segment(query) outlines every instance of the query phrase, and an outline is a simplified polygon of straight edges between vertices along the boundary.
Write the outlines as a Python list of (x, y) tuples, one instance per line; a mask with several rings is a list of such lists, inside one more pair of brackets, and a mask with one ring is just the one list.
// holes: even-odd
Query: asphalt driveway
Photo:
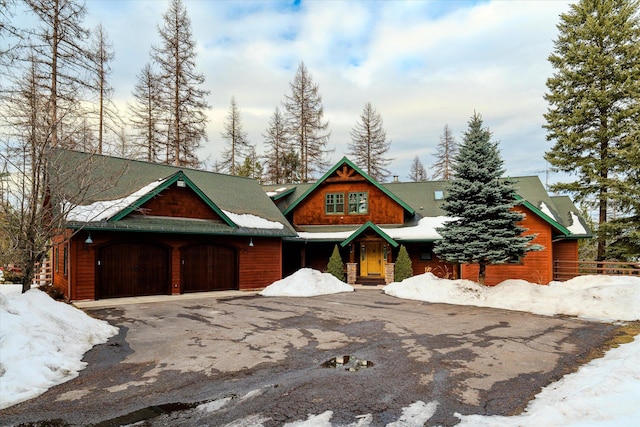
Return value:
[(1, 425), (122, 425), (142, 421), (141, 425), (223, 426), (280, 425), (332, 410), (334, 426), (367, 421), (368, 425), (381, 426), (399, 419), (403, 409), (417, 401), (438, 403), (437, 410), (427, 425), (454, 425), (459, 421), (453, 414), (517, 414), (542, 387), (575, 370), (589, 351), (613, 336), (615, 325), (588, 322), (566, 317), (548, 317), (519, 312), (395, 299), (372, 288), (356, 292), (307, 298), (269, 298), (251, 295), (221, 298), (211, 294), (187, 300), (168, 297), (163, 301), (87, 309), (88, 313), (120, 327), (120, 334), (86, 354), (87, 368), (75, 379), (51, 389), (39, 397), (0, 411)]

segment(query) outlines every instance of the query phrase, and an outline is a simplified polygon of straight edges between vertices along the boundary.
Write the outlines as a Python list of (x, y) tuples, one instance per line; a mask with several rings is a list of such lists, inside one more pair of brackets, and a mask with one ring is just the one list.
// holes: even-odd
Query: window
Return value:
[(330, 193), (325, 195), (325, 212), (328, 214), (344, 214), (344, 194), (340, 193)]
[(63, 275), (66, 276), (68, 275), (68, 248), (66, 244), (65, 244), (63, 248)]
[(424, 246), (420, 246), (420, 260), (423, 261), (428, 261), (432, 260), (433, 257), (432, 252), (432, 247), (431, 245), (427, 246), (426, 245)]
[(368, 192), (358, 192), (356, 193), (349, 193), (349, 211), (348, 209), (349, 214), (364, 214), (368, 213)]
[(440, 200), (444, 199), (444, 192), (440, 190), (436, 190), (435, 192), (434, 190), (434, 196), (435, 200)]

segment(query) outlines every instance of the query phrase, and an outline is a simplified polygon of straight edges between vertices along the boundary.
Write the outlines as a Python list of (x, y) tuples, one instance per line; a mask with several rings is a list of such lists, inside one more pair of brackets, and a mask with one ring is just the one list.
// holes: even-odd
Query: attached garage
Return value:
[(121, 242), (102, 247), (98, 250), (97, 265), (97, 298), (105, 298), (171, 294), (170, 281), (170, 250), (163, 246), (149, 243), (129, 242)]
[(238, 274), (237, 249), (228, 246), (212, 244), (196, 244), (181, 249), (181, 280), (183, 292), (196, 292), (226, 290), (234, 290), (238, 289), (238, 282), (237, 278)]

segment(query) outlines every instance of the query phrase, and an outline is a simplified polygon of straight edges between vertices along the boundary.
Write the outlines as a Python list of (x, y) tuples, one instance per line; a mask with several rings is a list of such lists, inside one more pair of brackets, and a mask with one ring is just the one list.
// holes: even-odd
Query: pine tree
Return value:
[(326, 156), (329, 152), (326, 148), (329, 139), (328, 122), (323, 121), (323, 107), (318, 85), (314, 83), (312, 77), (302, 61), (298, 68), (294, 80), (290, 83), (291, 95), (285, 95), (284, 107), (286, 114), (287, 133), (292, 146), (296, 148), (301, 168), (300, 174), (302, 182), (307, 182), (313, 178), (314, 173), (321, 170), (329, 165)]
[(413, 276), (413, 272), (412, 263), (407, 251), (404, 245), (401, 245), (399, 251), (395, 264), (394, 269), (394, 281), (399, 282)]
[(455, 160), (458, 150), (458, 146), (447, 123), (444, 128), (443, 134), (440, 138), (440, 142), (437, 147), (436, 156), (436, 162), (432, 165), (433, 173), (433, 179), (449, 180), (453, 178), (453, 169)]
[(331, 274), (341, 281), (344, 281), (345, 277), (344, 276), (344, 265), (337, 245), (335, 245), (331, 256), (328, 263), (327, 269), (327, 273)]
[(484, 284), (487, 264), (503, 263), (511, 259), (523, 256), (528, 251), (540, 248), (529, 244), (535, 235), (521, 236), (525, 229), (516, 224), (525, 216), (513, 209), (516, 203), (516, 194), (511, 181), (499, 179), (504, 172), (503, 165), (496, 143), (492, 143), (490, 131), (482, 127), (483, 123), (479, 114), (475, 113), (470, 121), (453, 168), (454, 178), (449, 182), (447, 194), (442, 207), (449, 217), (454, 218), (438, 230), (443, 239), (436, 241), (434, 252), (442, 259), (457, 263), (479, 263), (478, 283)]
[(416, 155), (411, 165), (410, 172), (408, 176), (408, 179), (414, 182), (424, 182), (428, 180), (428, 176), (424, 166), (417, 155)]
[(239, 169), (244, 157), (250, 152), (250, 146), (247, 133), (243, 129), (240, 113), (234, 96), (233, 96), (224, 126), (224, 130), (221, 134), (222, 138), (227, 141), (227, 147), (222, 154), (222, 165), (230, 175), (237, 175)]
[(162, 46), (153, 48), (153, 59), (158, 64), (160, 71), (159, 76), (162, 82), (164, 103), (167, 107), (169, 118), (167, 133), (168, 139), (168, 161), (178, 166), (199, 166), (200, 162), (196, 152), (202, 141), (207, 139), (206, 130), (207, 117), (204, 112), (209, 106), (205, 99), (209, 92), (201, 88), (205, 80), (204, 75), (196, 72), (195, 66), (196, 52), (196, 46), (192, 36), (191, 25), (186, 9), (181, 0), (171, 0), (169, 9), (163, 16), (163, 25), (158, 28)]
[[(559, 33), (554, 49), (548, 59), (554, 69), (554, 75), (547, 80), (548, 93), (544, 96), (549, 105), (546, 118), (547, 139), (556, 143), (544, 156), (554, 169), (577, 175), (575, 181), (552, 184), (551, 190), (571, 192), (578, 202), (595, 195), (598, 205), (598, 241), (597, 260), (607, 258), (607, 236), (608, 212), (613, 205), (630, 208), (629, 197), (637, 199), (640, 195), (640, 187), (627, 179), (629, 173), (640, 166), (628, 152), (635, 142), (631, 136), (640, 129), (640, 29), (639, 2), (635, 0), (581, 0), (560, 16)], [(635, 221), (635, 227), (639, 227), (640, 221)]]
[(264, 180), (263, 179), (263, 167), (255, 150), (255, 146), (250, 146), (250, 154), (245, 157), (244, 161), (237, 171), (236, 175), (251, 178), (256, 180), (262, 184)]
[(162, 146), (166, 146), (164, 124), (166, 123), (164, 115), (167, 109), (163, 108), (161, 90), (159, 84), (159, 80), (153, 72), (150, 64), (146, 64), (140, 73), (136, 76), (137, 80), (133, 94), (134, 102), (129, 104), (130, 120), (131, 125), (136, 132), (134, 144), (143, 155), (143, 158), (148, 162), (159, 162)]
[(268, 129), (264, 135), (264, 143), (267, 148), (265, 159), (267, 169), (266, 174), (266, 182), (273, 184), (280, 184), (285, 182), (285, 164), (284, 159), (285, 153), (289, 153), (290, 149), (287, 137), (285, 119), (277, 106), (270, 120)]
[(372, 105), (369, 101), (364, 107), (360, 119), (351, 131), (351, 136), (352, 140), (348, 145), (348, 153), (352, 158), (355, 164), (366, 171), (371, 177), (380, 182), (384, 182), (389, 177), (391, 173), (386, 167), (394, 160), (388, 157), (388, 152), (390, 148), (390, 142), (386, 138), (386, 133), (383, 127), (383, 121), (381, 116)]

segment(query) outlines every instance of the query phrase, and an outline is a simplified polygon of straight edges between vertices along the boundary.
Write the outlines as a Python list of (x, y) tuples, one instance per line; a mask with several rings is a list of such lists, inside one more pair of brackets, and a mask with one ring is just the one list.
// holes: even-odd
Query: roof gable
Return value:
[(366, 173), (359, 168), (347, 158), (345, 156), (324, 174), (319, 180), (310, 187), (298, 198), (289, 205), (283, 212), (286, 215), (293, 211), (305, 198), (326, 182), (339, 181), (365, 181), (370, 183), (389, 197), (404, 209), (412, 215), (415, 213), (414, 209), (399, 198), (388, 189), (380, 184)]
[(397, 242), (381, 229), (370, 221), (368, 221), (351, 234), (347, 239), (340, 243), (340, 247), (344, 247), (350, 243), (360, 235), (367, 230), (371, 230), (377, 234), (393, 247), (395, 248), (399, 246)]
[(221, 218), (223, 222), (232, 227), (237, 228), (237, 226), (222, 210), (218, 208), (214, 202), (210, 200), (208, 196), (203, 193), (193, 181), (186, 176), (182, 170), (167, 178), (159, 185), (140, 197), (134, 202), (111, 217), (108, 221), (113, 222), (121, 220), (133, 212), (139, 210), (142, 206), (174, 184), (180, 182), (184, 183), (183, 185), (193, 191), (215, 214)]

